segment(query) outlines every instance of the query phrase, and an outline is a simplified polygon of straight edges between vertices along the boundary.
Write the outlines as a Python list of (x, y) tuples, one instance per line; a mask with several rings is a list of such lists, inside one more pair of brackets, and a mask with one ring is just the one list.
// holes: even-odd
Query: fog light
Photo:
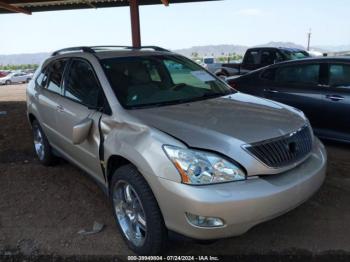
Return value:
[(208, 217), (197, 215), (196, 215), (189, 213), (186, 212), (186, 216), (188, 220), (192, 225), (202, 227), (220, 227), (224, 226), (224, 222), (222, 219), (213, 217)]

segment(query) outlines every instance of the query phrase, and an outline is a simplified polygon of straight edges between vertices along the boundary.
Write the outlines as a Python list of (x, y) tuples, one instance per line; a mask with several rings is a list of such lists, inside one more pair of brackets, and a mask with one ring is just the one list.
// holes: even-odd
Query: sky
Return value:
[[(170, 4), (169, 8), (162, 5), (144, 6), (140, 7), (142, 45), (156, 45), (171, 49), (177, 49), (200, 45), (233, 44), (250, 46), (275, 41), (287, 41), (306, 46), (307, 32), (312, 28), (311, 46), (328, 45), (350, 45), (350, 0), (344, 0), (226, 0), (220, 1), (179, 4)], [(131, 45), (130, 15), (128, 6), (121, 8), (107, 8), (84, 10), (33, 13), (33, 15), (16, 14), (0, 15), (0, 54), (46, 52), (70, 46), (91, 45)]]

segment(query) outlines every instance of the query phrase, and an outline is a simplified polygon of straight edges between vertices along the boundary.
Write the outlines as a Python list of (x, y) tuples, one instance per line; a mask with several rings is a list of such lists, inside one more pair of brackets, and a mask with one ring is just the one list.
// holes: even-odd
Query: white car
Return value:
[(33, 74), (29, 74), (21, 72), (17, 73), (11, 73), (4, 77), (0, 78), (0, 84), (3, 85), (9, 85), (13, 83), (22, 83), (29, 82), (31, 79)]

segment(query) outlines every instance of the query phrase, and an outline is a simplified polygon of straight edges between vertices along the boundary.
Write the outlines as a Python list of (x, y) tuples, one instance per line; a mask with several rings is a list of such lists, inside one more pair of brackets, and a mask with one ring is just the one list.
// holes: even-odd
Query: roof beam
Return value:
[(1, 1), (0, 2), (0, 8), (10, 11), (18, 13), (23, 13), (29, 15), (33, 14), (29, 11), (23, 8), (18, 7), (5, 3)]
[(165, 6), (169, 6), (169, 0), (161, 0), (161, 1)]

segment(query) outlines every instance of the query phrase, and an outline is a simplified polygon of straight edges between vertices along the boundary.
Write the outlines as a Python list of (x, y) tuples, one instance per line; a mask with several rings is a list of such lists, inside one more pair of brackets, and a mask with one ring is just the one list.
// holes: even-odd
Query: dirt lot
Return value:
[[(125, 255), (130, 253), (116, 229), (110, 208), (103, 193), (82, 171), (62, 160), (59, 165), (47, 168), (40, 165), (33, 153), (31, 133), (25, 115), (25, 86), (0, 86), (0, 112), (6, 110), (7, 114), (0, 113), (0, 254), (6, 252), (21, 252), (25, 254), (49, 254), (66, 256), (73, 255)], [(349, 145), (326, 143), (329, 156), (329, 164), (326, 182), (318, 193), (303, 205), (283, 216), (255, 227), (243, 236), (221, 240), (209, 245), (203, 245), (186, 241), (171, 241), (168, 254), (206, 254), (211, 255), (234, 254), (305, 253), (310, 255), (336, 251), (342, 254), (350, 254), (350, 174)], [(104, 230), (96, 235), (82, 236), (77, 233), (80, 229), (90, 229), (95, 221), (105, 224)]]

